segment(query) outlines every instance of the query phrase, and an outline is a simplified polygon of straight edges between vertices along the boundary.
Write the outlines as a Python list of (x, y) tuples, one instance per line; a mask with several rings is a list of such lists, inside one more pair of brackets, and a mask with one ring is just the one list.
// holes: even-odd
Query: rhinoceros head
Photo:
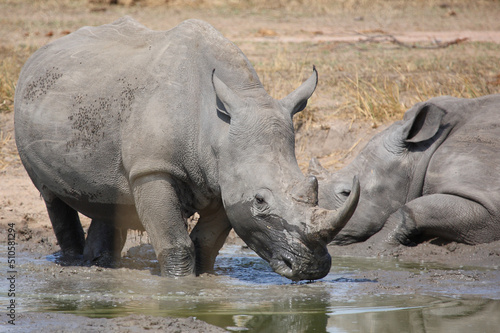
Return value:
[[(318, 196), (318, 184), (315, 177), (304, 177), (296, 161), (292, 118), (295, 113), (304, 109), (317, 84), (317, 73), (315, 69), (313, 75), (296, 90), (282, 100), (276, 100), (265, 94), (255, 98), (242, 98), (214, 76), (214, 87), (219, 100), (219, 110), (231, 118), (228, 133), (220, 155), (220, 184), (224, 205), (232, 226), (236, 232), (257, 254), (270, 263), (275, 272), (293, 280), (309, 280), (322, 278), (329, 272), (331, 260), (326, 246), (339, 231), (343, 228), (355, 209), (360, 191), (353, 190), (349, 199), (337, 210), (322, 209), (317, 206)], [(360, 188), (356, 180), (352, 188)]]
[(406, 112), (404, 119), (395, 123), (373, 137), (349, 165), (333, 173), (329, 173), (320, 166), (317, 160), (310, 161), (309, 172), (317, 176), (320, 182), (319, 201), (320, 206), (329, 209), (334, 209), (342, 205), (351, 191), (350, 181), (354, 174), (358, 176), (362, 186), (358, 206), (349, 223), (344, 229), (335, 236), (333, 243), (341, 245), (357, 242), (364, 241), (376, 233), (383, 227), (389, 216), (407, 202), (421, 195), (422, 188), (428, 161), (431, 156), (429, 147), (433, 145), (437, 137), (444, 111), (433, 104), (421, 103)]

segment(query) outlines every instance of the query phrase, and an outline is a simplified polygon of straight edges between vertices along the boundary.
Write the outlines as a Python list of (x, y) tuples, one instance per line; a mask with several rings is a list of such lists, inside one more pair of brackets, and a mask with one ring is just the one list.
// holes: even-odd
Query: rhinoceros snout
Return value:
[(275, 258), (270, 261), (270, 265), (275, 272), (293, 281), (321, 279), (329, 273), (331, 265), (331, 256), (327, 253), (322, 256), (312, 258), (308, 256), (301, 257), (284, 252), (280, 254)]

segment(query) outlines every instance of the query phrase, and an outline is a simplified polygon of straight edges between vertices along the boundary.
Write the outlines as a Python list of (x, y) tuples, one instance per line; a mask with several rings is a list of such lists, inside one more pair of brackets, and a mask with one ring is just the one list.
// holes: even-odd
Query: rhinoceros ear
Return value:
[(306, 107), (308, 99), (309, 99), (315, 90), (318, 80), (318, 74), (314, 65), (313, 68), (313, 74), (298, 88), (280, 101), (280, 102), (285, 109), (289, 110), (292, 116), (296, 113), (302, 111)]
[(230, 88), (215, 75), (215, 68), (212, 73), (212, 80), (214, 88), (217, 98), (217, 109), (222, 113), (230, 117), (232, 116), (231, 114), (235, 111), (244, 106), (244, 101), (237, 96)]
[(441, 121), (446, 112), (442, 109), (435, 105), (430, 103), (425, 103), (409, 110), (404, 117), (404, 123), (402, 135), (405, 143), (416, 143), (425, 141), (435, 136), (439, 129), (441, 124)]

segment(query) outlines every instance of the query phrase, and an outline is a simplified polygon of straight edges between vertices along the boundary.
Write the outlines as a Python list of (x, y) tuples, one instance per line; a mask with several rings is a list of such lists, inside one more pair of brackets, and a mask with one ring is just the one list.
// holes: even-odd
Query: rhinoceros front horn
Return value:
[(331, 242), (333, 238), (337, 235), (350, 219), (356, 208), (359, 200), (360, 192), (360, 184), (357, 176), (355, 176), (353, 180), (352, 190), (347, 199), (342, 206), (335, 210), (329, 210), (317, 207), (313, 207), (312, 210), (311, 218), (307, 226), (306, 233), (307, 238), (313, 240), (321, 240), (327, 244)]

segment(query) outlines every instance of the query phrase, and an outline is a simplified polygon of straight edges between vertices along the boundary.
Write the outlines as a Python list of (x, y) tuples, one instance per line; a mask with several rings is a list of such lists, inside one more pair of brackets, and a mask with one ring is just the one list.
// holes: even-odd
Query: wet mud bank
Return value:
[[(448, 263), (400, 259), (392, 257), (355, 257), (347, 248), (341, 256), (335, 255), (336, 246), (329, 249), (334, 256), (331, 272), (319, 281), (294, 283), (274, 273), (266, 262), (236, 241), (224, 247), (216, 262), (216, 274), (176, 280), (160, 277), (153, 250), (149, 244), (138, 244), (130, 247), (117, 268), (62, 266), (52, 252), (43, 254), (30, 252), (30, 246), (21, 246), (18, 253), (17, 306), (16, 331), (21, 328), (23, 332), (52, 332), (54, 328), (62, 332), (139, 332), (157, 330), (188, 332), (244, 331), (253, 332), (303, 332), (308, 331), (351, 332), (372, 330), (383, 331), (439, 332), (454, 330), (458, 332), (493, 332), (500, 323), (500, 272), (493, 262), (479, 266), (459, 265), (451, 259)], [(2, 289), (2, 303), (8, 299)]]
[(225, 330), (196, 319), (192, 317), (188, 318), (166, 318), (143, 315), (133, 315), (109, 319), (103, 318), (88, 318), (76, 315), (57, 313), (39, 313), (32, 312), (19, 314), (19, 319), (18, 332), (22, 331), (27, 333), (32, 332), (48, 333), (57, 332), (83, 332), (87, 333), (96, 332), (126, 332), (131, 333), (148, 331), (153, 332), (195, 332), (204, 333), (227, 332)]

